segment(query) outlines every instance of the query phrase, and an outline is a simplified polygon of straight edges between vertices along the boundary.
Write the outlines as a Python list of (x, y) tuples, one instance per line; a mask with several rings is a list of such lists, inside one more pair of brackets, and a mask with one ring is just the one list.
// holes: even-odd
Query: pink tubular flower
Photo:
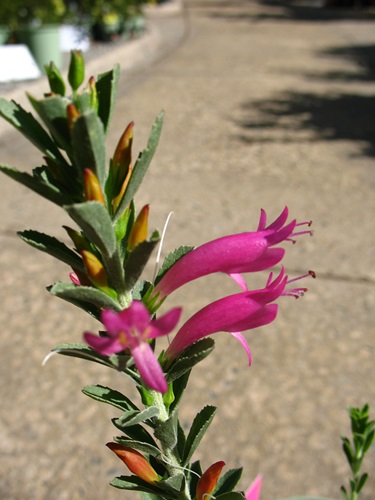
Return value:
[(258, 475), (256, 478), (245, 493), (245, 496), (246, 500), (260, 500), (260, 493), (262, 482), (262, 476)]
[[(278, 305), (273, 302), (281, 296), (290, 296), (299, 297), (305, 292), (307, 288), (298, 288), (286, 289), (287, 284), (297, 280), (295, 279), (288, 281), (283, 268), (279, 275), (274, 279), (271, 273), (264, 289), (252, 291), (247, 291), (219, 299), (203, 308), (191, 317), (179, 330), (166, 351), (165, 355), (171, 359), (175, 358), (190, 345), (202, 338), (221, 331), (230, 332), (243, 346), (248, 356), (250, 365), (252, 360), (249, 346), (240, 331), (256, 328), (271, 323), (277, 315)], [(313, 272), (309, 272), (307, 276), (315, 276)]]
[(101, 320), (107, 331), (107, 337), (100, 337), (90, 332), (84, 332), (84, 338), (88, 345), (98, 352), (103, 355), (108, 355), (129, 349), (134, 359), (135, 364), (143, 380), (150, 388), (165, 394), (167, 390), (167, 384), (162, 370), (148, 341), (149, 340), (168, 334), (174, 329), (179, 320), (181, 313), (181, 308), (175, 308), (152, 322), (150, 314), (142, 302), (138, 301), (132, 301), (130, 307), (118, 313), (109, 309), (102, 311)]
[(270, 248), (284, 241), (292, 241), (295, 236), (307, 233), (311, 234), (311, 231), (294, 232), (296, 227), (302, 225), (311, 225), (311, 222), (298, 223), (294, 220), (287, 224), (288, 209), (287, 206), (275, 221), (267, 226), (265, 210), (261, 210), (261, 214), (257, 232), (246, 232), (227, 236), (208, 242), (186, 254), (172, 266), (157, 284), (152, 295), (161, 299), (183, 285), (198, 278), (212, 273), (221, 272), (231, 274), (260, 271), (271, 267), (280, 262), (284, 255), (285, 250), (281, 248)]

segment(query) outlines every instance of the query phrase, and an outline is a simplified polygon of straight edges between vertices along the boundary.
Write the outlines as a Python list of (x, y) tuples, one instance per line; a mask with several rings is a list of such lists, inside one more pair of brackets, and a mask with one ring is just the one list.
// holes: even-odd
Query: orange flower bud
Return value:
[(143, 455), (136, 450), (128, 447), (123, 446), (117, 443), (111, 442), (105, 445), (110, 449), (123, 461), (130, 471), (141, 479), (148, 483), (152, 484), (160, 481), (161, 477), (157, 473)]
[(140, 212), (131, 230), (128, 241), (128, 249), (132, 250), (140, 243), (146, 240), (148, 233), (148, 223), (149, 209), (149, 205), (145, 205)]
[(203, 474), (199, 480), (197, 484), (196, 493), (196, 500), (206, 500), (211, 496), (215, 489), (220, 476), (222, 470), (225, 464), (222, 460), (211, 465)]
[(95, 174), (91, 169), (87, 168), (84, 171), (84, 185), (85, 201), (97, 201), (105, 205), (105, 199), (101, 187), (99, 180)]
[(69, 104), (67, 107), (67, 113), (68, 125), (70, 129), (73, 127), (74, 122), (80, 115), (80, 114), (77, 108), (74, 104)]
[(134, 123), (132, 120), (128, 125), (122, 135), (118, 143), (112, 160), (115, 171), (116, 172), (121, 168), (123, 175), (121, 181), (123, 181), (126, 176), (127, 171), (131, 162), (131, 150), (133, 138), (133, 131)]
[(103, 265), (97, 257), (91, 252), (86, 250), (82, 250), (81, 253), (87, 274), (88, 277), (94, 286), (103, 289), (108, 289), (108, 283), (107, 274)]

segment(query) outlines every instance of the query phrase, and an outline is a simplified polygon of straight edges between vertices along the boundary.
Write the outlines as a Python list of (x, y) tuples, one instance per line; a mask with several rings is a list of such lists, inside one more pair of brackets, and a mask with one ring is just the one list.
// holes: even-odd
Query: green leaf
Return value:
[(130, 253), (125, 261), (125, 280), (126, 292), (132, 289), (138, 280), (142, 273), (144, 268), (148, 261), (155, 247), (160, 239), (159, 233), (155, 232), (152, 236), (150, 240), (144, 241), (138, 244), (132, 252)]
[(34, 145), (47, 156), (66, 166), (66, 162), (55, 143), (45, 130), (31, 113), (27, 112), (18, 104), (13, 101), (7, 101), (6, 99), (0, 98), (0, 115), (26, 137)]
[(159, 483), (158, 484), (159, 487), (173, 494), (173, 493), (177, 494), (177, 496), (173, 498), (179, 498), (179, 493), (184, 489), (185, 485), (185, 477), (183, 473), (179, 473), (175, 474), (177, 475), (172, 476), (165, 480)]
[(67, 264), (73, 268), (84, 271), (84, 267), (80, 256), (64, 244), (54, 237), (32, 230), (25, 230), (17, 233), (20, 238), (31, 246), (48, 254)]
[(98, 114), (103, 124), (105, 132), (107, 133), (109, 128), (116, 100), (117, 88), (120, 72), (120, 67), (117, 63), (112, 70), (108, 72), (99, 75), (97, 79), (96, 86), (99, 101)]
[(151, 485), (151, 484), (144, 481), (138, 477), (133, 475), (131, 476), (122, 476), (114, 478), (110, 483), (113, 486), (120, 489), (124, 489), (132, 491), (141, 491), (149, 493), (153, 493), (160, 494), (160, 489)]
[(245, 498), (244, 494), (237, 492), (231, 492), (229, 493), (225, 493), (221, 495), (214, 497), (218, 500), (242, 500)]
[(146, 148), (143, 152), (139, 154), (138, 158), (134, 166), (133, 171), (123, 198), (116, 212), (115, 217), (116, 222), (120, 218), (123, 212), (134, 197), (141, 184), (153, 157), (159, 141), (164, 117), (164, 113), (160, 113), (155, 122), (152, 128), (151, 134)]
[(56, 345), (52, 348), (52, 352), (55, 352), (62, 355), (74, 357), (91, 361), (104, 365), (111, 368), (116, 368), (109, 360), (108, 356), (104, 356), (91, 349), (89, 346), (82, 344), (66, 343)]
[(60, 147), (67, 151), (70, 157), (72, 152), (70, 141), (70, 133), (67, 118), (67, 106), (69, 102), (66, 98), (56, 95), (39, 100), (35, 99), (30, 95), (28, 95), (28, 99), (47, 127), (52, 136)]
[(242, 474), (243, 468), (237, 468), (235, 469), (231, 469), (227, 471), (224, 475), (220, 477), (215, 490), (215, 497), (225, 493), (232, 492), (235, 487), (240, 479)]
[(140, 494), (141, 500), (160, 500), (160, 495), (157, 495), (150, 493), (141, 492)]
[(183, 453), (186, 443), (186, 436), (183, 428), (179, 420), (177, 422), (177, 442), (176, 446), (178, 454), (180, 458), (180, 460), (183, 455)]
[(74, 122), (71, 133), (72, 145), (74, 151), (75, 159), (77, 165), (83, 174), (84, 169), (90, 169), (96, 174), (102, 187), (104, 186), (104, 182), (106, 169), (105, 135), (103, 125), (100, 119), (97, 115), (94, 110), (89, 110), (79, 116)]
[(155, 406), (151, 406), (142, 411), (137, 411), (135, 410), (126, 412), (124, 415), (116, 420), (116, 424), (117, 424), (123, 428), (135, 425), (150, 419), (158, 415), (159, 413), (159, 408)]
[(106, 209), (101, 203), (94, 201), (75, 204), (64, 207), (70, 216), (80, 227), (91, 242), (98, 247), (102, 255), (111, 256), (117, 251), (117, 243), (111, 219)]
[(118, 443), (124, 446), (133, 448), (143, 453), (145, 453), (152, 456), (156, 458), (160, 457), (162, 454), (161, 450), (155, 446), (152, 445), (147, 443), (133, 440), (122, 437), (115, 437), (114, 440)]
[(214, 347), (214, 340), (210, 337), (206, 337), (194, 343), (185, 350), (177, 359), (173, 364), (166, 374), (166, 378), (168, 382), (174, 381), (179, 378), (187, 372), (191, 370), (193, 366), (207, 357), (212, 351)]
[(216, 407), (212, 406), (205, 406), (196, 416), (193, 422), (189, 433), (187, 437), (182, 462), (182, 466), (186, 466), (190, 460), (204, 435), (212, 421), (214, 416), (216, 412)]
[(166, 445), (167, 445), (169, 449), (173, 449), (177, 443), (177, 424), (178, 420), (177, 416), (177, 412), (174, 412), (167, 420), (159, 424), (156, 428), (154, 432), (155, 437), (161, 441)]
[(82, 390), (83, 393), (88, 396), (95, 400), (111, 405), (125, 412), (134, 411), (139, 411), (132, 401), (124, 395), (119, 392), (108, 387), (103, 386), (99, 385), (93, 385), (89, 386), (85, 386)]
[(119, 292), (124, 292), (125, 286), (124, 271), (118, 251), (116, 237), (110, 216), (104, 206), (98, 202), (92, 201), (87, 203), (75, 204), (64, 207), (70, 216), (80, 227), (83, 231), (85, 235), (100, 251), (103, 258), (103, 263), (109, 276), (111, 285)]
[(12, 167), (4, 165), (0, 165), (0, 170), (8, 176), (52, 202), (60, 206), (72, 203), (70, 197), (64, 194), (56, 187), (40, 177), (40, 176), (31, 175), (28, 173), (19, 171)]
[(359, 493), (361, 491), (365, 484), (368, 478), (368, 473), (364, 473), (360, 478), (357, 484), (357, 489), (355, 490)]
[(201, 465), (199, 460), (195, 461), (190, 465), (188, 475), (189, 487), (190, 493), (192, 498), (195, 498), (197, 485), (199, 479), (202, 475), (202, 470)]
[(182, 375), (182, 376), (177, 379), (173, 381), (173, 389), (174, 399), (170, 406), (170, 413), (171, 413), (177, 409), (182, 398), (184, 391), (186, 388), (190, 375), (191, 371), (189, 370)]
[(159, 271), (155, 280), (155, 286), (171, 267), (186, 254), (193, 250), (196, 247), (192, 246), (181, 246), (169, 254), (165, 259)]
[(89, 286), (79, 286), (69, 283), (57, 282), (52, 287), (48, 287), (47, 290), (53, 295), (73, 303), (85, 309), (85, 304), (90, 304), (100, 308), (101, 309), (111, 309), (115, 311), (121, 311), (121, 306), (107, 294), (100, 290)]
[(113, 418), (112, 422), (114, 426), (125, 434), (129, 438), (136, 441), (140, 442), (147, 443), (155, 447), (157, 447), (156, 443), (152, 437), (148, 432), (143, 426), (138, 424), (131, 426), (123, 427), (117, 423), (117, 419)]

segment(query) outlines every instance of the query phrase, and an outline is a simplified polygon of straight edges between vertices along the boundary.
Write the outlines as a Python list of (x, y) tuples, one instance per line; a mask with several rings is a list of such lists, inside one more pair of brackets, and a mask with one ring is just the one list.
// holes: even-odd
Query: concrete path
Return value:
[[(261, 206), (274, 219), (286, 204), (295, 218), (314, 221), (315, 236), (300, 238), (297, 245), (288, 245), (285, 266), (293, 278), (313, 268), (319, 279), (308, 283), (310, 291), (302, 300), (281, 299), (278, 319), (271, 326), (248, 333), (254, 357), (253, 367), (247, 368), (245, 354), (229, 334), (217, 334), (217, 349), (193, 374), (188, 401), (180, 410), (186, 426), (206, 403), (218, 405), (218, 414), (197, 456), (205, 466), (223, 459), (229, 468), (244, 465), (243, 489), (260, 471), (264, 476), (263, 500), (303, 494), (340, 498), (339, 488), (348, 474), (339, 436), (349, 432), (346, 407), (370, 402), (375, 416), (374, 354), (375, 258), (374, 224), (375, 204), (374, 54), (375, 36), (373, 17), (356, 12), (326, 12), (313, 6), (293, 7), (292, 3), (202, 0), (188, 0), (185, 10), (151, 16), (151, 25), (162, 44), (157, 47), (151, 42), (142, 64), (127, 68), (123, 77), (107, 151), (112, 151), (121, 132), (130, 119), (136, 121), (136, 151), (144, 147), (152, 122), (162, 107), (166, 112), (166, 121), (158, 154), (137, 199), (138, 207), (150, 202), (153, 226), (161, 227), (169, 210), (175, 211), (165, 242), (166, 252), (181, 244), (197, 244), (224, 234), (255, 229)], [(2, 401), (0, 409), (0, 499), (13, 500), (111, 500), (137, 497), (108, 487), (109, 480), (125, 471), (103, 445), (116, 433), (109, 420), (117, 413), (80, 395), (80, 387), (97, 382), (133, 394), (119, 375), (74, 359), (54, 358), (43, 368), (39, 364), (52, 345), (65, 341), (80, 341), (82, 330), (98, 328), (83, 313), (45, 293), (44, 286), (67, 277), (68, 269), (20, 242), (14, 234), (17, 229), (33, 228), (65, 238), (61, 225), (68, 222), (64, 214), (3, 176), (0, 186), (0, 213), (1, 330), (0, 373)], [(227, 277), (210, 277), (189, 286), (170, 297), (165, 307), (183, 303), (186, 317), (213, 299), (237, 291)], [(21, 138), (1, 128), (0, 142), (1, 162), (27, 169), (39, 162), (38, 156)], [(375, 499), (375, 448), (371, 448), (365, 468), (372, 474), (362, 500)], [(112, 63), (108, 53), (94, 61), (99, 72)], [(250, 288), (263, 285), (267, 275), (259, 274), (248, 278)], [(119, 62), (127, 62), (125, 45), (118, 54)]]

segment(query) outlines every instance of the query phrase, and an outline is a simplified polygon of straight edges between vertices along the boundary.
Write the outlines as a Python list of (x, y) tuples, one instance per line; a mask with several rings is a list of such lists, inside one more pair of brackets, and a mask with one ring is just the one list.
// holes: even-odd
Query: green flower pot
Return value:
[(9, 28), (5, 25), (0, 25), (0, 45), (1, 45), (5, 44), (8, 40), (9, 35), (10, 33)]
[(29, 48), (39, 68), (44, 72), (44, 65), (49, 64), (52, 60), (58, 68), (61, 68), (62, 62), (62, 55), (60, 47), (60, 26), (57, 24), (52, 24), (50, 25), (44, 25), (36, 27), (32, 26), (26, 26), (18, 30), (17, 34), (20, 42), (26, 44)]

